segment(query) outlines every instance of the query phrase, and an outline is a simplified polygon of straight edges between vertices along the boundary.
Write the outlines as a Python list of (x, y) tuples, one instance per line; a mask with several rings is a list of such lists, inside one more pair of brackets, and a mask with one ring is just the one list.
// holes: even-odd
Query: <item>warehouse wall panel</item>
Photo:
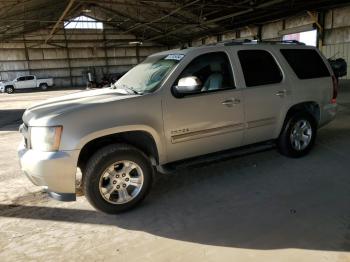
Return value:
[(327, 58), (333, 57), (338, 58), (340, 57), (345, 59), (348, 63), (348, 65), (347, 69), (348, 75), (347, 76), (342, 78), (343, 79), (350, 79), (350, 42), (346, 43), (343, 43), (328, 45), (323, 46), (321, 49), (322, 52), (325, 56)]
[(24, 50), (10, 49), (5, 49), (0, 52), (0, 59), (2, 62), (5, 61), (25, 60), (26, 58)]
[(347, 76), (343, 77), (345, 79), (350, 79), (350, 15), (349, 17), (350, 10), (350, 6), (343, 7), (329, 10), (325, 13), (325, 28), (323, 38), (323, 45), (319, 48), (327, 58), (331, 57), (338, 58), (343, 58), (348, 62)]
[[(0, 43), (0, 80), (4, 81), (11, 80), (19, 76), (33, 74), (43, 78), (52, 77), (56, 86), (75, 86), (85, 86), (87, 81), (87, 72), (93, 72), (96, 76), (96, 80), (100, 81), (104, 75), (107, 75), (126, 72), (140, 61), (144, 60), (146, 56), (168, 49), (167, 47), (149, 43), (138, 47), (129, 43), (129, 41), (138, 39), (134, 36), (129, 34), (122, 34), (114, 29), (107, 28), (104, 33), (102, 30), (85, 30), (77, 29), (64, 31), (60, 30), (52, 36), (49, 42), (45, 45), (45, 40), (50, 31), (49, 29), (44, 29), (21, 36), (12, 39), (13, 43)], [(137, 48), (139, 49), (137, 58)], [(24, 38), (25, 44), (22, 43)]]

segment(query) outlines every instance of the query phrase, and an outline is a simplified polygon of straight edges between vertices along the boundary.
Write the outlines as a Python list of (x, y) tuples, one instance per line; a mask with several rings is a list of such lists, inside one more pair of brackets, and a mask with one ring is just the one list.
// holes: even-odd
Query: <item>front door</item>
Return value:
[(18, 89), (22, 89), (26, 88), (26, 84), (25, 77), (18, 77), (15, 83), (13, 84), (15, 84), (15, 88)]
[(175, 84), (177, 84), (179, 79), (188, 76), (195, 76), (200, 80), (201, 84), (200, 88), (194, 93), (180, 97), (176, 97), (169, 92), (166, 99), (163, 101), (164, 119), (164, 127), (166, 139), (168, 160), (169, 162), (201, 155), (226, 149), (240, 146), (242, 143), (244, 128), (244, 119), (242, 91), (235, 88), (233, 77), (231, 64), (228, 55), (224, 52), (214, 52), (200, 55), (195, 58), (190, 62), (177, 79)]

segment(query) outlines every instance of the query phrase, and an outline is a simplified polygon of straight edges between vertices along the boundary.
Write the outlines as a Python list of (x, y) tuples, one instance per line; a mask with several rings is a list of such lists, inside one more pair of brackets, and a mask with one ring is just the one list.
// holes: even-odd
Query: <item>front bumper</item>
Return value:
[(68, 151), (46, 152), (37, 151), (26, 148), (23, 141), (18, 148), (18, 153), (21, 169), (31, 182), (36, 185), (46, 187), (49, 194), (54, 199), (62, 201), (72, 201), (76, 200), (75, 187), (75, 182), (79, 150)]

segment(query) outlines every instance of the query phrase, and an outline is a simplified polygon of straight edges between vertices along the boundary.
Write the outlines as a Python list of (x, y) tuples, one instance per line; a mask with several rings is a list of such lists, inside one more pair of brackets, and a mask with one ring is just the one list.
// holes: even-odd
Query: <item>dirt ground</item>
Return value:
[(173, 175), (159, 177), (150, 195), (136, 210), (120, 215), (108, 215), (96, 212), (82, 196), (75, 202), (59, 202), (48, 198), (43, 190), (33, 185), (21, 174), (18, 163), (16, 148), (21, 138), (17, 131), (24, 108), (43, 99), (77, 91), (73, 90), (6, 94), (0, 94), (0, 261), (186, 261), (318, 261), (350, 261), (350, 85), (343, 87), (339, 97), (340, 111), (336, 120), (319, 131), (316, 145), (311, 154), (301, 159), (289, 159), (280, 155), (274, 149), (182, 171)]

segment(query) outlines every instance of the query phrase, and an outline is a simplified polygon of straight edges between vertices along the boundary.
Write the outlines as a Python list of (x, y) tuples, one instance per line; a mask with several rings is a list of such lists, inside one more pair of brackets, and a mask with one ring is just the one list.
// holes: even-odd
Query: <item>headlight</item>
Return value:
[(63, 127), (61, 126), (56, 126), (52, 127), (30, 127), (30, 138), (31, 148), (35, 150), (44, 151), (57, 151), (59, 148), (61, 137), (61, 135)]

